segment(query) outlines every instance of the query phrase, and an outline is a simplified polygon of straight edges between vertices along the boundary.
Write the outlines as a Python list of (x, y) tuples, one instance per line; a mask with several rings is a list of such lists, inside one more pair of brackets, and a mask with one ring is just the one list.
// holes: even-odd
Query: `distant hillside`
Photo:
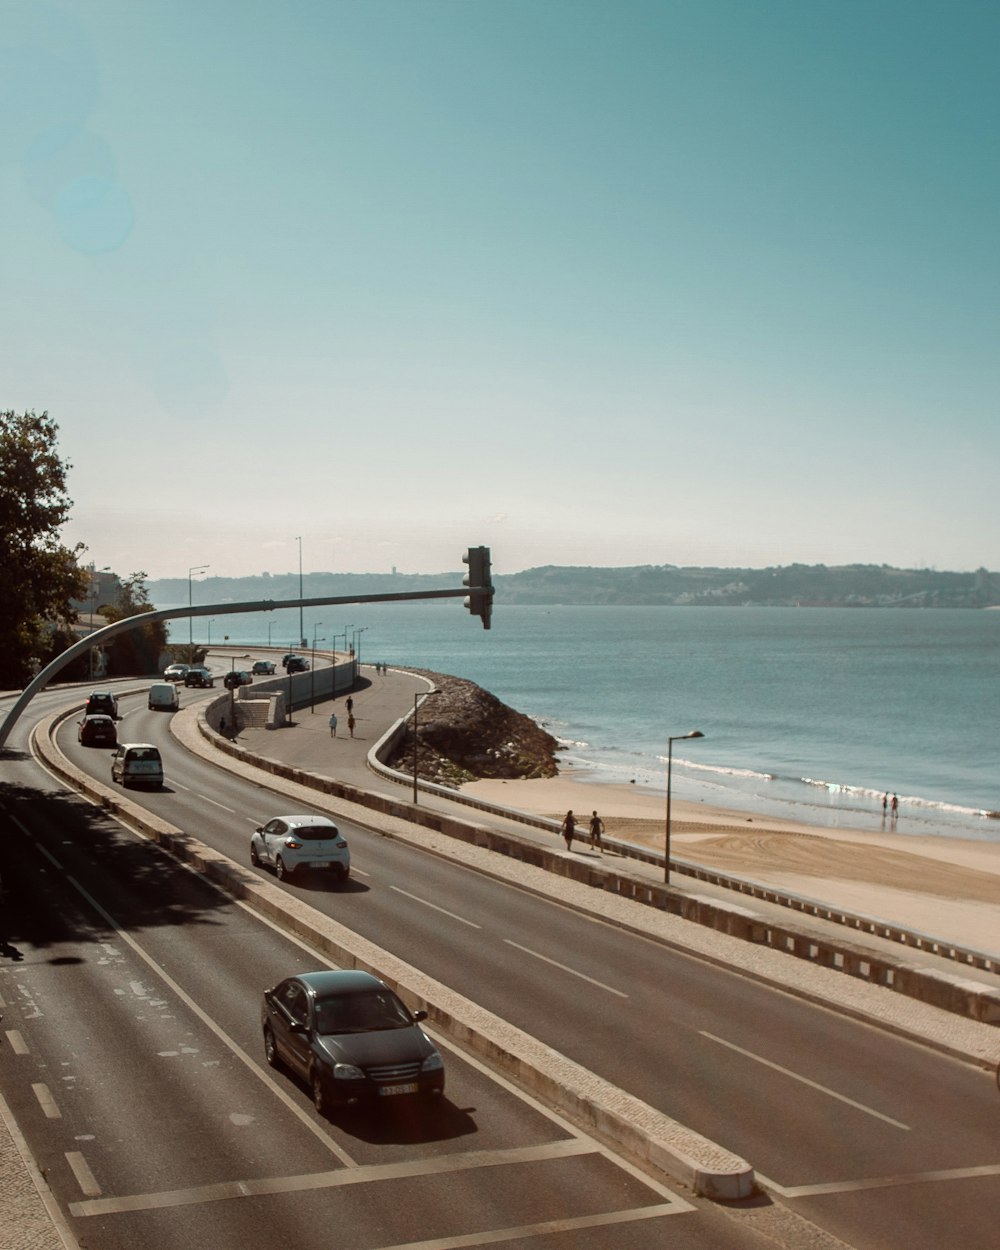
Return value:
[[(667, 565), (620, 568), (546, 566), (508, 575), (494, 574), (496, 603), (601, 605), (916, 607), (978, 608), (1000, 606), (1000, 574), (981, 569), (973, 573), (899, 569), (884, 565), (810, 566), (797, 564), (761, 569), (679, 567)], [(393, 593), (459, 587), (465, 570), (432, 574), (305, 574), (302, 580), (303, 597)], [(199, 577), (199, 603), (297, 598), (299, 594), (299, 574), (266, 574), (239, 578)], [(151, 601), (159, 607), (187, 603), (188, 578), (150, 580), (148, 587)]]

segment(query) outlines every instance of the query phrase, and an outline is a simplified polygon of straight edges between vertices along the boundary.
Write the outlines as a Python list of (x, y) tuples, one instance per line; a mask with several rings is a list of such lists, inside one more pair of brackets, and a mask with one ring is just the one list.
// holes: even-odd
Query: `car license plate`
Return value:
[(313, 866), (319, 869), (328, 869), (333, 865), (328, 861), (317, 861)]
[(382, 1086), (379, 1089), (379, 1096), (386, 1096), (417, 1093), (419, 1086), (415, 1081), (410, 1083)]

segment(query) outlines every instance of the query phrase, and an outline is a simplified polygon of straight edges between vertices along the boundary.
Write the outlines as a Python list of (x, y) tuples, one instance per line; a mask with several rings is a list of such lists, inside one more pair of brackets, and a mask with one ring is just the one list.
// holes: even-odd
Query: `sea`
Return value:
[[(215, 644), (298, 646), (301, 637), (321, 650), (356, 642), (362, 663), (382, 662), (430, 669), (471, 680), (543, 725), (559, 740), (561, 765), (586, 782), (631, 784), (665, 794), (668, 741), (671, 737), (671, 789), (674, 798), (825, 826), (1000, 841), (1000, 610), (495, 605), (490, 631), (464, 609), (460, 598), (440, 601), (347, 605), (303, 611), (296, 609), (213, 618), (209, 640), (204, 617), (194, 620), (195, 639)], [(898, 795), (898, 818), (883, 816), (882, 796)], [(187, 639), (186, 620), (173, 624), (179, 642)], [(696, 729), (702, 738), (675, 740)]]

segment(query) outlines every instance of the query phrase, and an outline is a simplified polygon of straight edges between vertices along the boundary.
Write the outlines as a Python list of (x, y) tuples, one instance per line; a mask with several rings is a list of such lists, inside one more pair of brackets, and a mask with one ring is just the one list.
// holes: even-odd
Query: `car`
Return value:
[(291, 652), (283, 655), (281, 661), (283, 667), (287, 666), (287, 661), (297, 653)]
[(232, 670), (224, 676), (224, 684), (227, 689), (233, 689), (243, 685), (247, 685), (252, 684), (253, 678), (251, 674), (244, 670)]
[(78, 741), (83, 745), (89, 746), (96, 745), (117, 746), (117, 728), (113, 718), (105, 714), (92, 714), (84, 717), (78, 724)]
[(298, 656), (290, 656), (285, 665), (287, 673), (309, 671), (310, 667), (310, 661), (304, 657)]
[(175, 663), (166, 667), (163, 674), (164, 680), (180, 682), (183, 681), (191, 666), (183, 663)]
[(253, 663), (251, 671), (253, 675), (273, 675), (275, 672), (275, 663), (271, 661), (258, 660)]
[(186, 687), (200, 687), (207, 688), (214, 687), (214, 676), (208, 668), (203, 666), (191, 666), (185, 674), (183, 679)]
[(118, 698), (112, 691), (98, 691), (90, 692), (86, 702), (84, 716), (100, 714), (109, 716), (112, 720), (118, 720)]
[(302, 868), (318, 868), (330, 870), (338, 880), (346, 880), (350, 872), (350, 854), (348, 844), (341, 834), (337, 825), (330, 818), (306, 813), (276, 817), (256, 829), (251, 837), (250, 858), (253, 866), (271, 866), (278, 878), (283, 880)]
[(411, 1012), (391, 988), (372, 974), (357, 970), (323, 970), (289, 977), (264, 993), (261, 1014), (265, 1056), (270, 1066), (277, 1068), (283, 1064), (308, 1083), (316, 1109), (322, 1114), (362, 1104), (390, 1105), (392, 1099), (421, 1098), (431, 1104), (439, 1101), (444, 1091), (445, 1073), (441, 1054), (419, 1025), (427, 1016), (426, 1011)]
[(131, 785), (161, 788), (163, 784), (163, 768), (160, 753), (156, 746), (148, 743), (121, 743), (112, 755), (111, 770), (112, 781), (121, 783), (124, 789)]

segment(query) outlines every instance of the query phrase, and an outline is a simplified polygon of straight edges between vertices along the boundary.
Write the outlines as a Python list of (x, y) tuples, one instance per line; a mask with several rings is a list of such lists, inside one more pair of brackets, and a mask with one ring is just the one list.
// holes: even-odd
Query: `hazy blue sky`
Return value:
[(297, 569), (300, 535), (306, 571), (456, 570), (467, 544), (490, 544), (498, 573), (539, 565), (874, 563), (1000, 569), (1000, 143), (1000, 3), (992, 0), (177, 0), (0, 0), (0, 408), (47, 410), (59, 422), (75, 505), (66, 540), (85, 542), (96, 565), (169, 577), (206, 562), (215, 576)]

